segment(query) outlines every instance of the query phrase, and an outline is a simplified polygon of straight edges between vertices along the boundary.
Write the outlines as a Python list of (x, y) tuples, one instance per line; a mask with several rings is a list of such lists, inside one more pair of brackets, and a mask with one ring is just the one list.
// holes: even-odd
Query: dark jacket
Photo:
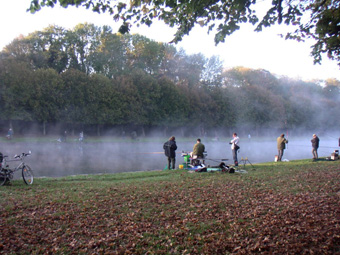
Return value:
[(165, 142), (163, 146), (164, 151), (166, 156), (170, 158), (174, 158), (176, 157), (176, 153), (175, 152), (177, 148), (176, 142), (171, 140), (170, 140), (166, 142)]
[(318, 149), (319, 145), (319, 139), (317, 136), (315, 137), (311, 140), (312, 146), (314, 149)]

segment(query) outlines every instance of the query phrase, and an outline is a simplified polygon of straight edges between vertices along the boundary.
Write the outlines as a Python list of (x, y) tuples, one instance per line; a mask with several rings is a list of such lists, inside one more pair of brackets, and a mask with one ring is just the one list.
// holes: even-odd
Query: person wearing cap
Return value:
[(311, 141), (312, 145), (312, 148), (313, 160), (317, 160), (318, 159), (318, 155), (317, 151), (319, 146), (319, 142), (320, 140), (316, 134), (313, 134), (313, 137)]
[(286, 135), (282, 134), (277, 138), (277, 142), (278, 156), (278, 161), (282, 161), (282, 158), (284, 153), (284, 149), (287, 147), (284, 145), (288, 143), (288, 141), (284, 136)]

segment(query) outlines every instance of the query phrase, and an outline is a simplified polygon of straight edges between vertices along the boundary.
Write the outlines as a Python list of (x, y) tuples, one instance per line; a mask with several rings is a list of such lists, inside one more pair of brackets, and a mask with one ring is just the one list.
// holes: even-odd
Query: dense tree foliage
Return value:
[(340, 64), (340, 15), (339, 0), (326, 0), (290, 1), (275, 0), (271, 1), (271, 5), (266, 6), (266, 13), (262, 18), (255, 10), (262, 1), (246, 0), (235, 0), (231, 1), (219, 0), (184, 0), (180, 1), (174, 0), (135, 0), (131, 1), (115, 0), (100, 1), (86, 0), (31, 0), (31, 4), (29, 10), (33, 13), (45, 6), (52, 7), (59, 2), (60, 6), (66, 7), (71, 6), (84, 7), (98, 13), (106, 12), (110, 13), (115, 21), (119, 21), (123, 23), (119, 30), (122, 34), (128, 32), (132, 23), (151, 25), (154, 20), (163, 20), (168, 26), (178, 28), (173, 40), (175, 42), (182, 40), (183, 36), (189, 34), (193, 27), (197, 25), (208, 27), (208, 31), (215, 31), (215, 44), (225, 41), (226, 36), (230, 35), (240, 28), (241, 23), (249, 23), (256, 26), (255, 30), (260, 31), (265, 27), (283, 23), (291, 26), (295, 29), (285, 35), (286, 38), (302, 41), (306, 38), (314, 38), (316, 43), (312, 46), (312, 53), (315, 63), (320, 63), (322, 59), (322, 53), (327, 53), (328, 57), (335, 60)]
[(40, 131), (44, 134), (51, 132), (49, 126), (55, 123), (62, 123), (72, 130), (86, 130), (92, 127), (92, 133), (100, 135), (109, 129), (116, 128), (122, 133), (137, 130), (139, 135), (143, 135), (152, 129), (167, 131), (181, 130), (184, 136), (187, 131), (202, 135), (215, 135), (214, 131), (223, 130), (227, 132), (234, 129), (261, 133), (268, 128), (283, 130), (294, 128), (315, 128), (320, 130), (339, 126), (340, 121), (332, 116), (339, 116), (340, 102), (340, 81), (333, 79), (309, 82), (277, 77), (264, 70), (256, 70), (240, 67), (223, 71), (223, 63), (215, 56), (208, 58), (201, 54), (188, 55), (182, 50), (178, 50), (169, 44), (159, 43), (140, 35), (129, 35), (113, 34), (109, 27), (97, 27), (91, 24), (79, 24), (72, 31), (51, 25), (42, 31), (37, 31), (25, 37), (17, 38), (0, 53), (0, 121), (24, 123), (31, 122), (40, 123)]

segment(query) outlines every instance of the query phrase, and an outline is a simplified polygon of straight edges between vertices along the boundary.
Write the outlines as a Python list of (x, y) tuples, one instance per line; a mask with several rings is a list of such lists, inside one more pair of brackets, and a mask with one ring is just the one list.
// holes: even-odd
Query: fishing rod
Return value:
[[(164, 154), (164, 150), (163, 152), (136, 152), (136, 154)], [(176, 152), (176, 154), (180, 154), (183, 152)]]
[(209, 160), (215, 162), (227, 161), (230, 159), (212, 159), (206, 158), (203, 160)]
[(287, 138), (286, 149), (288, 149), (288, 142), (289, 141), (288, 137), (289, 139), (288, 134), (288, 129), (287, 127), (286, 136)]
[[(286, 132), (286, 136), (287, 140), (288, 141), (289, 141), (288, 136), (288, 131), (287, 118), (285, 120)], [(288, 143), (287, 141), (286, 146), (286, 149), (288, 149)]]
[(325, 135), (327, 136), (334, 139), (340, 139), (329, 135)]
[[(306, 145), (292, 144), (290, 145), (294, 147), (295, 146), (306, 147), (306, 148), (311, 146)], [(339, 148), (335, 146), (329, 147), (331, 146), (319, 146), (319, 148)]]

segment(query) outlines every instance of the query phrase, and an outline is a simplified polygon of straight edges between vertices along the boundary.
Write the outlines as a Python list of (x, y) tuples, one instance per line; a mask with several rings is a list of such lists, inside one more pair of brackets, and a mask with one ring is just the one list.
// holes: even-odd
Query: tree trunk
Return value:
[(144, 126), (141, 127), (142, 135), (141, 133), (142, 137), (145, 137), (145, 131)]
[(167, 130), (168, 132), (168, 128), (166, 125), (164, 128), (163, 135), (166, 137), (168, 137), (168, 133)]
[(43, 121), (43, 136), (47, 135), (46, 134), (46, 121)]
[(102, 135), (100, 133), (100, 124), (98, 124), (97, 127), (97, 136), (98, 136)]

